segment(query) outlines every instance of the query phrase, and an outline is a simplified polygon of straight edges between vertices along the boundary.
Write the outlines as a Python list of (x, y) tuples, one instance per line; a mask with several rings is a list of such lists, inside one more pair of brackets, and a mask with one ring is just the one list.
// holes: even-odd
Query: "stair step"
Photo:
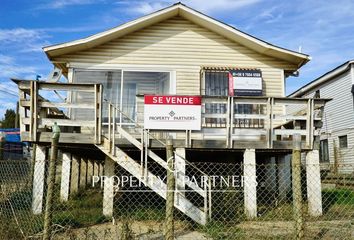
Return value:
[[(147, 173), (149, 177), (147, 179), (152, 181), (146, 181), (141, 175), (141, 166), (137, 162), (127, 155), (124, 151), (117, 147), (115, 149), (117, 155), (113, 156), (108, 149), (104, 147), (106, 144), (101, 145), (96, 145), (99, 149), (131, 174), (141, 181), (144, 185), (148, 187), (166, 200), (166, 191), (167, 187), (165, 183), (161, 182), (159, 178), (149, 171)], [(186, 197), (182, 195), (178, 195), (178, 203), (176, 200), (174, 206), (186, 215), (198, 223), (202, 225), (206, 225), (207, 214), (202, 210), (198, 207), (192, 204)]]

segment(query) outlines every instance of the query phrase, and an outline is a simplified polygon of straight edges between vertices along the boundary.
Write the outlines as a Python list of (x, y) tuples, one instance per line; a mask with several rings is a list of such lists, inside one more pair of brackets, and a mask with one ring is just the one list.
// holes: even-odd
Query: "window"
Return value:
[[(225, 70), (208, 70), (210, 69), (204, 71), (204, 77), (202, 85), (204, 88), (201, 93), (207, 96), (229, 96), (229, 71)], [(239, 104), (235, 103), (233, 107), (235, 114), (261, 114), (263, 111), (262, 106), (258, 105), (250, 104)], [(264, 128), (264, 119), (247, 119), (249, 118), (242, 119), (238, 118), (233, 120), (234, 127), (247, 128)], [(205, 113), (210, 114), (225, 114), (227, 111), (227, 105), (223, 103), (206, 103), (205, 106)], [(226, 122), (226, 118), (217, 118), (206, 118), (206, 125), (211, 124), (222, 127)]]
[(344, 136), (339, 136), (339, 148), (347, 148), (348, 146), (347, 139), (347, 135), (342, 135)]
[(314, 97), (315, 98), (320, 98), (320, 90), (316, 90)]
[(328, 145), (328, 141), (326, 138), (325, 140), (321, 140), (320, 143), (320, 161), (323, 162), (329, 162), (329, 156)]

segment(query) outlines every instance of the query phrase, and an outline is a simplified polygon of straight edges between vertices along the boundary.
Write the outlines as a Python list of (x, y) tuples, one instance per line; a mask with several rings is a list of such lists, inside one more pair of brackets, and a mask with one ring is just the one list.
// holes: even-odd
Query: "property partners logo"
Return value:
[[(239, 175), (218, 176), (218, 175), (207, 176), (201, 175), (190, 175), (192, 176), (183, 175), (170, 169), (174, 174), (177, 189), (184, 192), (195, 192), (196, 190), (207, 189), (214, 192), (231, 192), (235, 191), (237, 192), (242, 191), (243, 187), (248, 185), (256, 187), (258, 184), (255, 178)], [(140, 178), (131, 175), (97, 176), (92, 176), (92, 187), (99, 187), (103, 188), (105, 184), (108, 184), (118, 191), (129, 192), (135, 192), (139, 191), (150, 192), (154, 191), (149, 189), (166, 189), (167, 175), (147, 175)]]

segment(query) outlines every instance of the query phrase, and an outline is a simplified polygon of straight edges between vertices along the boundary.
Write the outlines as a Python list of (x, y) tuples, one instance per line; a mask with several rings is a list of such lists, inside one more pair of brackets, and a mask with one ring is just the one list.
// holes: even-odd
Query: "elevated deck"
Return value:
[[(198, 131), (149, 131), (149, 137), (145, 140), (151, 148), (161, 147), (160, 141), (164, 142), (168, 135), (172, 135), (175, 140), (176, 147), (199, 148), (243, 149), (247, 148), (262, 149), (292, 149), (292, 137), (295, 133), (301, 135), (303, 150), (312, 149), (315, 137), (319, 134), (317, 128), (321, 127), (322, 108), (328, 99), (316, 99), (265, 97), (230, 97), (202, 96), (202, 129)], [(144, 128), (143, 119), (143, 96), (137, 96), (134, 114), (127, 115), (118, 107), (103, 99), (103, 90), (100, 84), (51, 83), (38, 81), (28, 81), (12, 79), (18, 84), (20, 97), (20, 114), (21, 136), (22, 141), (45, 143), (51, 141), (51, 127), (56, 121), (62, 130), (60, 142), (68, 144), (103, 144), (103, 138), (107, 138), (118, 146), (128, 146), (132, 144), (121, 134), (116, 134), (114, 129), (121, 128), (128, 133), (138, 139), (142, 137), (141, 133)], [(290, 115), (285, 114), (285, 107), (290, 105), (299, 110)]]

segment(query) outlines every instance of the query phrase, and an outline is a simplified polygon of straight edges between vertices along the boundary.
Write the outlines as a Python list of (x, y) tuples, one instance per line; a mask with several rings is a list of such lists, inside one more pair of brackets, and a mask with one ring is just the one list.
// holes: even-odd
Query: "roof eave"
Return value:
[(174, 16), (179, 15), (193, 22), (211, 30), (241, 44), (249, 47), (260, 53), (278, 58), (293, 64), (299, 68), (312, 59), (307, 55), (276, 46), (245, 33), (235, 28), (188, 7), (182, 4), (176, 4), (148, 15), (142, 17), (114, 28), (108, 30), (88, 37), (70, 42), (44, 47), (43, 49), (49, 59), (52, 60), (57, 56), (83, 50), (94, 47), (101, 44), (119, 37), (123, 36), (132, 32), (164, 20)]
[(348, 70), (349, 66), (354, 63), (354, 60), (350, 60), (329, 71), (317, 78), (300, 88), (287, 96), (290, 97), (300, 97), (304, 94), (324, 83), (330, 80)]

